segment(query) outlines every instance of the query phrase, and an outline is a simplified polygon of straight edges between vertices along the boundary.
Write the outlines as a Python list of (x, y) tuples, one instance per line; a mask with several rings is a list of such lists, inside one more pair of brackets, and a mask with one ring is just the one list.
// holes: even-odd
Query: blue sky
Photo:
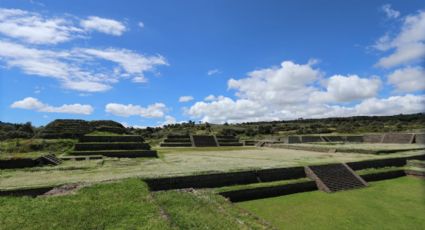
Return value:
[(183, 1), (25, 1), (0, 0), (0, 120), (10, 122), (32, 122), (37, 125), (43, 125), (56, 118), (111, 119), (133, 126), (153, 126), (190, 120), (218, 123), (337, 116), (368, 115), (382, 115), (425, 112), (425, 3), (420, 1)]

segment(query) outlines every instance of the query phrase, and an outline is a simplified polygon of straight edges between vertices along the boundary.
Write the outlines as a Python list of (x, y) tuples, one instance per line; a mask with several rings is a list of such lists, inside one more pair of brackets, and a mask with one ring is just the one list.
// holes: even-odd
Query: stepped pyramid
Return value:
[(145, 157), (158, 157), (156, 151), (151, 149), (150, 145), (144, 142), (143, 137), (135, 135), (111, 136), (91, 136), (85, 135), (80, 138), (78, 143), (75, 145), (74, 150), (70, 155), (101, 155), (109, 157), (122, 157), (126, 158)]

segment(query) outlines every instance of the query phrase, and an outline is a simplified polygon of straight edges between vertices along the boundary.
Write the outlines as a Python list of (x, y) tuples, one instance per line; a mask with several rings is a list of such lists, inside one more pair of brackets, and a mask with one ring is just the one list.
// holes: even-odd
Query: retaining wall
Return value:
[(148, 157), (158, 157), (157, 152), (158, 151), (152, 150), (135, 150), (127, 151), (123, 150), (125, 151), (75, 151), (70, 154), (76, 156), (81, 156), (100, 155), (110, 157), (127, 158)]
[(19, 168), (34, 167), (38, 165), (38, 163), (36, 160), (29, 158), (22, 158), (20, 159), (16, 159), (0, 160), (0, 169), (10, 169)]
[(249, 189), (238, 190), (219, 193), (221, 195), (227, 198), (233, 202), (238, 202), (257, 199), (286, 195), (304, 192), (317, 190), (317, 187), (314, 181), (309, 181), (307, 182), (295, 183), (277, 186), (264, 187)]
[(404, 144), (408, 144), (412, 143), (414, 138), (414, 134), (396, 133), (386, 133), (388, 134), (384, 134), (384, 136), (382, 140), (382, 143), (395, 143)]
[(370, 160), (355, 162), (351, 162), (347, 163), (348, 166), (354, 170), (360, 170), (369, 168), (373, 168), (394, 167), (398, 167), (406, 165), (408, 159), (409, 160), (416, 159), (418, 160), (425, 159), (425, 154), (421, 155), (420, 155), (408, 157), (390, 158), (384, 159)]
[(319, 142), (324, 142), (324, 140), (319, 136), (301, 136), (301, 142), (304, 143)]
[(40, 188), (30, 188), (24, 189), (6, 190), (0, 190), (0, 196), (29, 196), (34, 197), (45, 194), (47, 192), (53, 189), (55, 187), (44, 187)]
[(363, 175), (360, 176), (365, 180), (365, 181), (370, 182), (383, 180), (396, 178), (406, 176), (406, 172), (405, 174), (404, 170), (396, 170), (394, 171), (382, 172), (378, 173), (374, 173)]
[(415, 143), (420, 144), (425, 144), (425, 134), (415, 134)]
[(354, 142), (358, 143), (363, 142), (363, 136), (346, 136), (345, 139), (346, 142)]
[(382, 141), (383, 135), (381, 134), (367, 134), (369, 135), (364, 135), (363, 137), (363, 141), (367, 143), (381, 143)]
[(85, 135), (87, 136), (83, 136), (78, 140), (81, 142), (142, 142), (144, 141), (142, 137), (140, 136), (135, 136), (137, 135), (132, 136), (128, 135), (129, 136), (89, 136)]
[(137, 149), (148, 150), (150, 149), (150, 145), (146, 143), (138, 143), (131, 142), (127, 143), (79, 143), (75, 144), (74, 150), (77, 151), (86, 151), (105, 150), (135, 150)]
[(203, 175), (198, 175), (174, 177), (162, 178), (147, 179), (146, 182), (153, 191), (160, 190), (178, 189), (185, 188), (208, 188), (228, 186), (242, 184), (246, 184), (270, 181), (304, 178), (305, 174), (303, 167), (293, 167), (289, 168), (265, 169), (260, 170), (244, 171), (240, 172), (218, 173)]

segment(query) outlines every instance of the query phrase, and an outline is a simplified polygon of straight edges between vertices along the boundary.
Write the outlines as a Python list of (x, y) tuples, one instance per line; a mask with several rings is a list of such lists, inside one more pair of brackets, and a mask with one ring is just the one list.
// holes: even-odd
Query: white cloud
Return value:
[(129, 104), (127, 105), (115, 103), (108, 103), (105, 107), (105, 111), (114, 115), (119, 116), (127, 117), (136, 115), (138, 116), (150, 118), (157, 118), (164, 117), (165, 113), (168, 109), (165, 104), (161, 103), (157, 103), (144, 107), (137, 105)]
[[(312, 67), (313, 63), (301, 64), (285, 61), (279, 67), (267, 68), (249, 72), (247, 77), (237, 80), (231, 78), (228, 82), (228, 88), (236, 90), (235, 99), (229, 97), (209, 95), (204, 100), (195, 103), (184, 112), (194, 119), (200, 119), (205, 122), (218, 123), (230, 122), (232, 123), (252, 121), (275, 120), (305, 118), (317, 118), (341, 116), (370, 115), (383, 115), (403, 113), (425, 112), (424, 96), (407, 95), (380, 99), (376, 97), (382, 81), (377, 77), (361, 78), (356, 75), (343, 76), (335, 75), (323, 81), (322, 71)], [(325, 91), (321, 91), (318, 84), (325, 81)], [(358, 103), (353, 105), (355, 101), (362, 100)]]
[(165, 120), (161, 125), (161, 126), (173, 124), (176, 124), (177, 122), (176, 118), (172, 116), (168, 115), (165, 116)]
[(392, 8), (390, 4), (386, 4), (382, 6), (381, 9), (386, 15), (389, 18), (398, 18), (400, 16), (400, 12), (396, 10), (392, 9)]
[(403, 96), (394, 96), (387, 98), (383, 99), (379, 99), (375, 98), (368, 99), (359, 104), (354, 107), (354, 114), (359, 115), (391, 115), (403, 113), (405, 114), (425, 112), (425, 95), (417, 95), (419, 96), (408, 94)]
[(60, 106), (54, 107), (56, 106), (51, 106), (42, 102), (35, 98), (31, 97), (28, 97), (24, 99), (19, 101), (14, 102), (11, 106), (11, 108), (17, 108), (31, 110), (35, 110), (39, 112), (56, 113), (78, 114), (89, 115), (93, 112), (94, 108), (90, 105), (76, 104), (65, 104)]
[(191, 96), (182, 96), (179, 98), (179, 102), (188, 102), (193, 100), (194, 98)]
[(89, 55), (116, 63), (120, 66), (125, 73), (130, 74), (143, 74), (143, 72), (152, 70), (156, 65), (168, 65), (168, 64), (164, 57), (159, 55), (155, 56), (145, 56), (126, 49), (120, 49), (108, 48), (103, 50), (97, 49), (81, 49), (79, 50), (81, 53)]
[(311, 92), (315, 90), (311, 85), (323, 75), (319, 70), (313, 68), (311, 63), (301, 65), (290, 61), (283, 61), (280, 67), (267, 68), (253, 71), (248, 73), (248, 77), (239, 80), (231, 79), (228, 82), (228, 88), (237, 90), (236, 95), (241, 98), (257, 101), (262, 101), (273, 104), (279, 104), (298, 103), (306, 100)]
[(83, 31), (81, 28), (75, 27), (70, 19), (57, 17), (55, 18), (46, 18), (37, 13), (30, 12), (17, 9), (10, 9), (0, 8), (0, 33), (12, 38), (17, 38), (29, 43), (38, 44), (55, 44), (67, 41), (77, 36), (80, 36)]
[[(53, 78), (59, 80), (63, 87), (72, 90), (87, 92), (99, 92), (109, 90), (112, 84), (118, 82), (120, 79), (132, 77), (133, 82), (146, 82), (144, 75), (145, 72), (154, 71), (157, 65), (166, 65), (165, 57), (160, 56), (145, 56), (126, 49), (118, 49), (108, 48), (104, 50), (92, 49), (77, 49), (60, 51), (31, 48), (15, 43), (0, 40), (0, 61), (2, 61), (10, 68), (14, 67), (20, 69), (27, 74)], [(104, 68), (101, 60), (107, 60), (117, 64), (113, 69)]]
[(207, 75), (209, 76), (221, 73), (218, 69), (212, 69), (207, 71)]
[(422, 61), (425, 56), (425, 11), (420, 11), (416, 14), (407, 16), (403, 19), (403, 23), (399, 33), (394, 37), (392, 38), (387, 34), (382, 37), (378, 40), (374, 46), (377, 49), (381, 51), (392, 51), (389, 55), (381, 58), (376, 65), (377, 66), (387, 68), (396, 66), (401, 64), (414, 63), (412, 62)]
[(145, 27), (144, 23), (140, 21), (138, 24), (138, 25), (140, 28), (144, 28)]
[(402, 92), (413, 92), (421, 90), (425, 90), (425, 69), (421, 67), (407, 67), (399, 69), (398, 69), (391, 73), (388, 77), (388, 82), (393, 85), (394, 85), (397, 91)]
[(356, 100), (370, 98), (376, 96), (379, 90), (381, 85), (381, 81), (378, 77), (364, 78), (360, 78), (359, 76), (355, 75), (344, 76), (340, 75), (334, 75), (327, 80), (325, 92), (321, 91), (315, 92), (311, 94), (310, 101), (317, 102), (348, 102)]
[(80, 21), (80, 23), (81, 27), (85, 29), (87, 31), (96, 31), (111, 35), (118, 36), (122, 35), (127, 29), (123, 23), (112, 19), (103, 18), (95, 16), (90, 16), (86, 19)]

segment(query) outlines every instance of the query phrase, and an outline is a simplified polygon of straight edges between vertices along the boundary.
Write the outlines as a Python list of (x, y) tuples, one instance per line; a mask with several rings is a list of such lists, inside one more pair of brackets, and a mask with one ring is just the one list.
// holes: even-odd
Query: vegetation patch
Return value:
[(43, 196), (35, 198), (25, 197), (0, 197), (0, 225), (2, 229), (140, 229), (271, 229), (268, 225), (249, 214), (233, 206), (223, 198), (208, 192), (193, 191), (189, 192), (181, 191), (165, 192), (152, 195), (143, 182), (137, 179), (128, 179), (123, 181), (99, 184), (82, 188), (73, 195), (55, 196)]

